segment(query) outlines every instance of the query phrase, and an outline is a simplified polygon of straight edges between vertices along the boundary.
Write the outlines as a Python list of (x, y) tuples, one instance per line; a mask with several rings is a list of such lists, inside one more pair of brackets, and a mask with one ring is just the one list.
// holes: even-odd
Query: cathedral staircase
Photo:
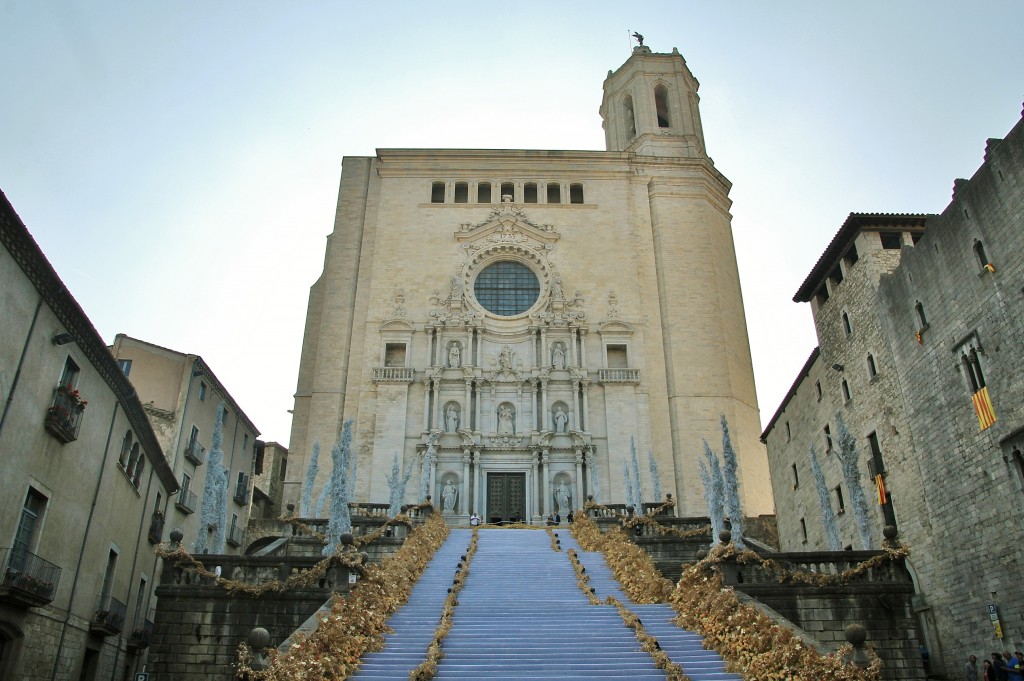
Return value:
[[(631, 629), (625, 626), (615, 606), (591, 605), (577, 584), (576, 575), (565, 552), (553, 551), (547, 532), (518, 529), (480, 529), (478, 549), (469, 566), (469, 573), (454, 613), (453, 626), (442, 647), (445, 655), (438, 666), (437, 679), (480, 679), (545, 681), (559, 679), (592, 679), (598, 681), (664, 679), (664, 672), (655, 668), (651, 656), (642, 650)], [(389, 679), (407, 681), (410, 671), (422, 662), (437, 625), (460, 558), (471, 542), (471, 529), (455, 529), (434, 557), (414, 589), (407, 604), (388, 621), (395, 632), (387, 636), (385, 650), (365, 655), (356, 679)], [(739, 676), (725, 672), (722, 660), (716, 653), (702, 649), (700, 637), (671, 623), (673, 613), (667, 605), (634, 605), (622, 592), (600, 554), (582, 551), (566, 528), (557, 531), (563, 549), (576, 548), (599, 598), (612, 594), (640, 618), (646, 630), (693, 681), (739, 680)]]

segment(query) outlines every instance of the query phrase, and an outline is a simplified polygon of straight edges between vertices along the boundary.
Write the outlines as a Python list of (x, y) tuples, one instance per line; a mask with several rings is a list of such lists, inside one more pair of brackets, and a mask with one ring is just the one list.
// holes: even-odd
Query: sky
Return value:
[(816, 342), (809, 306), (791, 298), (849, 212), (941, 212), (950, 201), (954, 178), (971, 176), (982, 162), (986, 138), (1002, 136), (1019, 120), (1024, 92), (1024, 3), (1017, 1), (865, 0), (856, 3), (675, 0), (667, 3), (521, 1), (514, 3), (185, 0), (170, 3), (99, 0), (0, 0), (0, 187), (106, 341), (121, 333), (203, 357), (267, 439), (287, 444), (309, 287), (319, 275), (333, 221), (342, 156), (369, 156), (378, 148), (604, 149), (599, 111), (604, 77), (630, 57), (629, 32), (638, 30), (655, 53), (679, 49), (699, 82), (706, 150), (733, 185), (733, 227), (763, 425), (771, 418)]

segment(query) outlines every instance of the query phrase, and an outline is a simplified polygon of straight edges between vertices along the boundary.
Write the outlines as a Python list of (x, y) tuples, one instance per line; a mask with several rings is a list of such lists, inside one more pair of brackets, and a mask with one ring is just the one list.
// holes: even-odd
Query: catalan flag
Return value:
[(991, 263), (986, 263), (984, 267), (984, 269), (988, 271), (990, 273), (995, 273), (996, 270), (994, 265)]
[(884, 505), (887, 501), (887, 492), (885, 486), (884, 479), (882, 474), (878, 474), (875, 476), (875, 480), (877, 491), (877, 499), (879, 505)]
[(980, 429), (985, 430), (995, 423), (996, 417), (987, 387), (983, 387), (972, 396), (972, 400), (977, 417), (978, 417)]

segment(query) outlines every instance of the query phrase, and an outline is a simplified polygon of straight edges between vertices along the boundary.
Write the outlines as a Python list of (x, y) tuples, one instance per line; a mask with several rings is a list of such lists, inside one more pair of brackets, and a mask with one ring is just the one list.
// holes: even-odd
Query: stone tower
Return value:
[[(354, 418), (359, 467), (355, 501), (386, 502), (389, 490), (384, 480), (395, 459), (416, 471), (406, 492), (406, 504), (428, 495), (455, 521), (475, 511), (490, 519), (540, 520), (552, 512), (579, 507), (588, 494), (605, 503), (624, 503), (631, 442), (636, 442), (644, 502), (653, 502), (654, 468), (662, 490), (679, 498), (681, 515), (704, 513), (698, 465), (702, 437), (720, 449), (719, 415), (726, 414), (739, 457), (746, 514), (770, 513), (772, 506), (729, 216), (728, 183), (705, 153), (698, 109), (697, 84), (679, 53), (657, 54), (642, 46), (606, 80), (602, 107), (607, 151), (382, 149), (373, 158), (345, 158), (334, 231), (329, 238), (323, 274), (311, 290), (295, 405), (286, 502), (296, 500), (314, 439), (328, 450), (345, 418)], [(321, 470), (316, 487), (323, 486), (329, 471)]]

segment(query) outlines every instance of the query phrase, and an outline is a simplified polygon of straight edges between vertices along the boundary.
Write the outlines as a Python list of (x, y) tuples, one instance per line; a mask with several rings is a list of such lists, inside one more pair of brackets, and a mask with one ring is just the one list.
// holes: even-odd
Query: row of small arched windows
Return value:
[[(492, 183), (488, 181), (477, 182), (472, 184), (468, 182), (457, 182), (450, 184), (443, 181), (434, 181), (431, 186), (431, 203), (477, 203), (490, 204), (504, 201), (504, 196), (510, 196), (513, 203), (541, 203), (540, 199), (544, 197), (546, 204), (584, 204), (584, 192), (582, 183), (570, 183), (566, 189), (564, 183), (552, 182), (545, 183), (527, 182), (518, 185), (513, 182)], [(475, 201), (470, 201), (471, 197), (475, 197)], [(449, 196), (449, 185), (452, 191)]]
[(145, 457), (138, 441), (134, 441), (134, 437), (132, 431), (128, 430), (125, 434), (122, 444), (121, 451), (119, 456), (118, 465), (132, 483), (137, 490), (140, 487), (141, 479), (145, 464)]

